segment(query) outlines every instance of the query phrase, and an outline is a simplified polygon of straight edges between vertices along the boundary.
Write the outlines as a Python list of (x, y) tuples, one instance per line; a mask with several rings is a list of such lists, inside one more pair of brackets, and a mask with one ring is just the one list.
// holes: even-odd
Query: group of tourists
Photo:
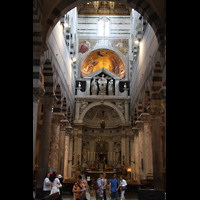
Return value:
[[(113, 173), (113, 178), (110, 179), (109, 184), (109, 192), (111, 199), (116, 200), (118, 199), (118, 192), (120, 188), (121, 190), (121, 200), (125, 200), (125, 196), (124, 196), (127, 184), (126, 181), (123, 176), (120, 176), (120, 183), (119, 181), (116, 177), (116, 173)], [(74, 199), (77, 200), (90, 200), (90, 190), (86, 180), (80, 175), (78, 175), (77, 180), (77, 181), (74, 185), (72, 191), (74, 194)], [(106, 195), (106, 190), (107, 182), (106, 175), (104, 172), (103, 174), (99, 174), (99, 177), (95, 182), (93, 187), (96, 192), (96, 200), (107, 200)]]

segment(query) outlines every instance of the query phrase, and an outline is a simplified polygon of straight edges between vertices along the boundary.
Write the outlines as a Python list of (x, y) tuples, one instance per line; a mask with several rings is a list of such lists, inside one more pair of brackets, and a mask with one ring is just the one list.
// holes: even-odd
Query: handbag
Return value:
[(121, 190), (127, 190), (127, 187), (125, 186), (121, 186)]
[(61, 188), (62, 186), (61, 182), (59, 186), (57, 183), (57, 188)]
[[(87, 200), (85, 192), (82, 192), (84, 193), (77, 198), (75, 199), (78, 200)], [(77, 183), (80, 188), (81, 190), (82, 188), (78, 183), (77, 181)]]

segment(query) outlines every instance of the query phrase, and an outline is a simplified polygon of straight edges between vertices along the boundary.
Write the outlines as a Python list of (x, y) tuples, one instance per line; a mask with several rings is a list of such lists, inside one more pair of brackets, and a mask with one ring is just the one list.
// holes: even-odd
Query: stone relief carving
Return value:
[(124, 104), (121, 100), (117, 100), (116, 105), (121, 112), (124, 113)]
[(85, 99), (81, 101), (80, 113), (87, 107), (88, 103)]

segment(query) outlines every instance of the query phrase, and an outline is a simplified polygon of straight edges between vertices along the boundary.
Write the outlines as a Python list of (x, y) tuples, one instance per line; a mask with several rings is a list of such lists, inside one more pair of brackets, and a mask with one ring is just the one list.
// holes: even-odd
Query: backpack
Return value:
[(94, 190), (98, 190), (97, 181), (95, 181), (93, 187)]

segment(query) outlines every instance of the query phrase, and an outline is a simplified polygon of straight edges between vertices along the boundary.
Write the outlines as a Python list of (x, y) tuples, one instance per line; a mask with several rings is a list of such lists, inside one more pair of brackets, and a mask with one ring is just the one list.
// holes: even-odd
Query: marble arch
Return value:
[[(150, 0), (146, 1), (142, 1), (134, 0), (131, 1), (127, 0), (128, 1), (120, 0), (112, 0), (118, 2), (119, 2), (125, 5), (134, 9), (142, 15), (148, 22), (152, 27), (156, 35), (159, 45), (159, 51), (163, 52), (164, 46), (164, 38), (165, 30), (164, 23), (165, 19), (163, 16), (164, 11), (165, 13), (165, 8), (161, 5), (163, 4), (164, 5), (163, 1), (159, 2), (155, 2)], [(75, 1), (75, 0), (70, 1), (62, 0), (61, 1), (57, 0), (56, 2), (50, 2), (50, 0), (47, 1), (49, 1), (49, 5), (48, 10), (45, 10), (45, 16), (42, 16), (46, 19), (44, 23), (45, 25), (43, 35), (43, 40), (44, 44), (47, 41), (50, 34), (56, 24), (61, 18), (62, 16), (73, 8), (81, 5), (89, 1), (87, 0), (79, 0)]]
[(113, 103), (107, 102), (102, 102), (104, 103), (100, 102), (94, 102), (90, 104), (89, 104), (81, 114), (79, 118), (79, 120), (83, 120), (84, 117), (87, 112), (88, 111), (92, 108), (99, 105), (106, 105), (114, 109), (118, 114), (120, 118), (121, 122), (121, 123), (125, 123), (125, 119), (123, 115), (120, 111)]

